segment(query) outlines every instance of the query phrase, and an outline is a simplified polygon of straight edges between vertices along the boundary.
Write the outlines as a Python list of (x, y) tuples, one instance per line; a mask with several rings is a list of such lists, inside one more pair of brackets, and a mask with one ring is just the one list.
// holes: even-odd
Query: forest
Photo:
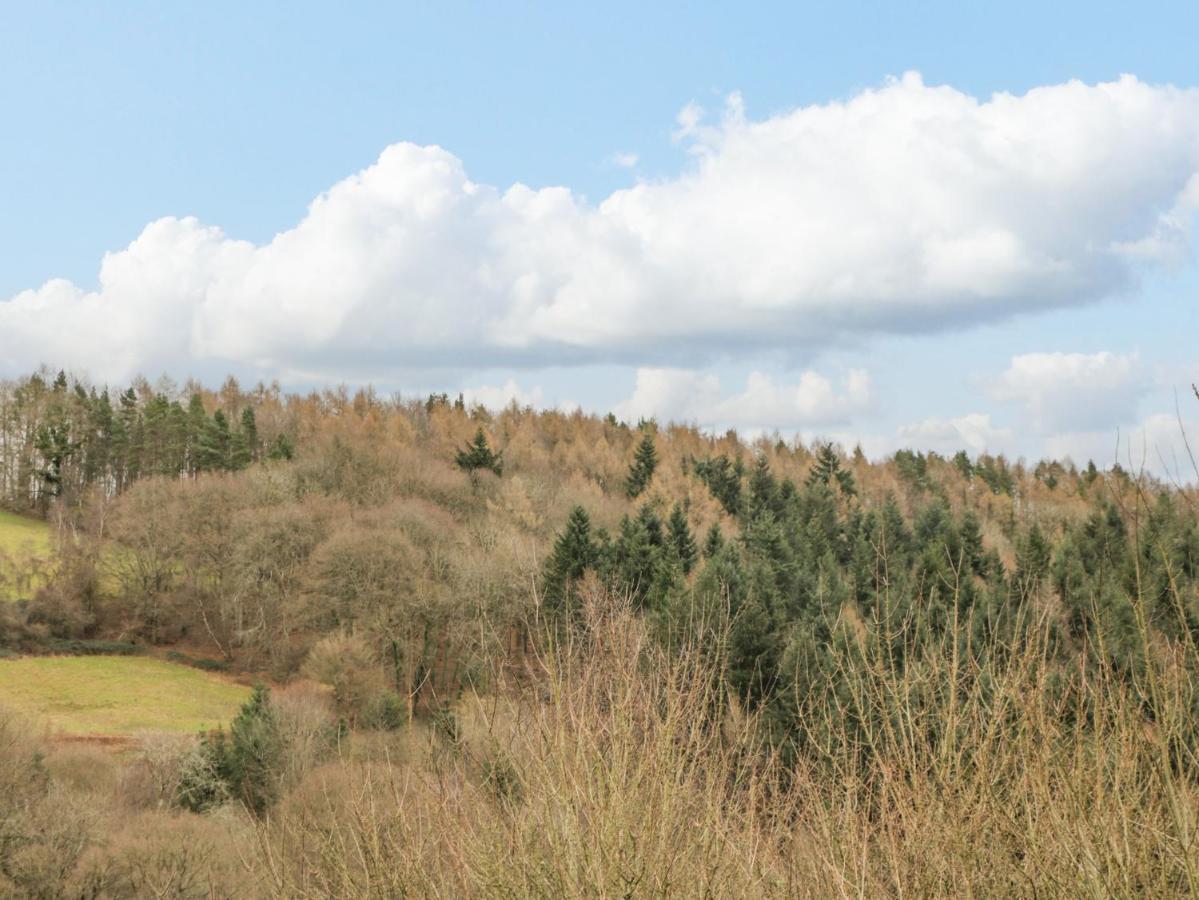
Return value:
[(900, 451), (882, 461), (822, 440), (706, 433), (691, 425), (527, 408), (487, 409), (441, 393), (414, 399), (346, 388), (291, 394), (274, 385), (135, 383), (112, 389), (48, 370), (0, 384), (0, 510), (46, 524), (44, 549), (0, 541), (0, 683), (7, 665), (60, 657), (145, 658), (193, 670), (243, 691), (226, 721), (188, 734), (149, 730), (68, 738), (0, 698), (0, 895), (40, 897), (617, 896), (1199, 896), (1199, 497), (1193, 485), (1157, 480), (1131, 461), (1009, 460), (1001, 456)]

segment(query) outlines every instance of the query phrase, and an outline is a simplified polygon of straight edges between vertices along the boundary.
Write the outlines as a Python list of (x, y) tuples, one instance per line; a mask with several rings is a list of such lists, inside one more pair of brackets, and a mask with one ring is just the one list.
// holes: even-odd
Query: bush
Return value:
[(367, 712), (368, 707), (383, 690), (382, 672), (370, 647), (357, 635), (341, 633), (327, 636), (313, 646), (303, 666), (304, 673), (315, 681), (332, 689), (336, 712), (353, 725)]
[(123, 641), (74, 639), (50, 639), (45, 642), (44, 648), (50, 653), (58, 655), (71, 655), (75, 656), (90, 655), (136, 655), (143, 652), (143, 647), (133, 642)]
[(231, 666), (227, 661), (193, 657), (181, 652), (172, 650), (165, 653), (165, 658), (171, 662), (192, 667), (204, 671), (222, 673), (230, 671)]
[(407, 704), (401, 696), (393, 691), (384, 691), (375, 697), (368, 709), (362, 724), (367, 727), (382, 730), (397, 730), (405, 725), (407, 721)]

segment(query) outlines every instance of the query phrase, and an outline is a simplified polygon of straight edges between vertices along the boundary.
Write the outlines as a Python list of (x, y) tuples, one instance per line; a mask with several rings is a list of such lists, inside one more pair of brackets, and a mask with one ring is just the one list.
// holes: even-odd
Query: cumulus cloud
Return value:
[(950, 419), (934, 417), (928, 418), (920, 422), (900, 427), (897, 433), (900, 445), (919, 450), (933, 450), (943, 454), (951, 454), (963, 449), (975, 453), (1000, 450), (1011, 442), (1013, 435), (1011, 429), (994, 426), (989, 414), (973, 413)]
[(238, 364), (270, 374), (288, 372), (383, 378), (393, 368), (518, 367), (604, 362), (689, 366), (715, 355), (769, 349), (797, 352), (868, 333), (919, 331), (1092, 300), (1129, 289), (1140, 265), (1174, 259), (1189, 249), (1189, 232), (1199, 200), (1199, 91), (1147, 85), (1130, 76), (1094, 87), (1075, 82), (981, 100), (910, 74), (842, 101), (808, 106), (753, 121), (735, 96), (716, 121), (690, 106), (677, 119), (691, 162), (677, 177), (639, 183), (592, 205), (566, 187), (500, 189), (471, 181), (461, 161), (442, 148), (399, 144), (386, 149), (376, 163), (316, 197), (301, 222), (262, 245), (242, 242), (188, 217), (154, 221), (124, 250), (105, 256), (94, 291), (56, 280), (0, 303), (0, 367), (11, 371), (63, 360), (111, 378), (139, 369), (194, 368), (197, 361)]
[(633, 394), (614, 408), (617, 415), (628, 420), (655, 417), (660, 419), (693, 422), (708, 428), (739, 428), (757, 430), (796, 430), (847, 422), (853, 415), (871, 408), (872, 396), (868, 372), (852, 369), (846, 372), (839, 387), (825, 376), (813, 371), (805, 371), (793, 383), (779, 383), (767, 374), (754, 371), (748, 377), (744, 389), (730, 394), (723, 392), (718, 376), (691, 370), (664, 368), (640, 368), (637, 373)]
[(991, 385), (991, 393), (995, 399), (1020, 405), (1032, 426), (1042, 433), (1078, 431), (1115, 427), (1136, 420), (1138, 402), (1150, 385), (1137, 354), (1116, 354), (1106, 351), (1093, 354), (1071, 353), (1031, 353), (1012, 357), (1009, 366)]

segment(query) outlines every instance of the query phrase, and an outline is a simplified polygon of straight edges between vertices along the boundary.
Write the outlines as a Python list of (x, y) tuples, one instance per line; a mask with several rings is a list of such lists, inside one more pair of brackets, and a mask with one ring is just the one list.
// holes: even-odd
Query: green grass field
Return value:
[(33, 557), (47, 558), (50, 554), (51, 548), (49, 526), (43, 521), (0, 511), (0, 602), (32, 596), (40, 586), (42, 579), (36, 576), (32, 577), (24, 565)]
[(50, 531), (48, 525), (43, 521), (0, 511), (0, 551), (13, 556), (31, 553), (39, 555), (45, 555), (50, 550)]
[(46, 725), (52, 733), (68, 735), (127, 735), (145, 730), (193, 732), (228, 724), (249, 694), (249, 689), (220, 677), (185, 666), (145, 657), (88, 656), (80, 657), (25, 657), (0, 660), (0, 704)]

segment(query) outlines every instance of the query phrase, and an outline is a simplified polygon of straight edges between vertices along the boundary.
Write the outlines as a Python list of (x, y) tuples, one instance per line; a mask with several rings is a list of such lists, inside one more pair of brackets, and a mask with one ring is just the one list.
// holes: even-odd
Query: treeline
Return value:
[(93, 487), (113, 496), (122, 492), (140, 478), (155, 475), (193, 476), (204, 472), (237, 471), (262, 458), (289, 458), (294, 451), (290, 437), (281, 431), (264, 442), (257, 423), (255, 396), (242, 394), (234, 382), (228, 382), (219, 401), (195, 384), (181, 391), (168, 383), (155, 388), (143, 379), (116, 393), (69, 379), (62, 370), (54, 376), (41, 372), (20, 380), (0, 382), (0, 505), (17, 510), (48, 509), (51, 500), (64, 494), (77, 498)]

